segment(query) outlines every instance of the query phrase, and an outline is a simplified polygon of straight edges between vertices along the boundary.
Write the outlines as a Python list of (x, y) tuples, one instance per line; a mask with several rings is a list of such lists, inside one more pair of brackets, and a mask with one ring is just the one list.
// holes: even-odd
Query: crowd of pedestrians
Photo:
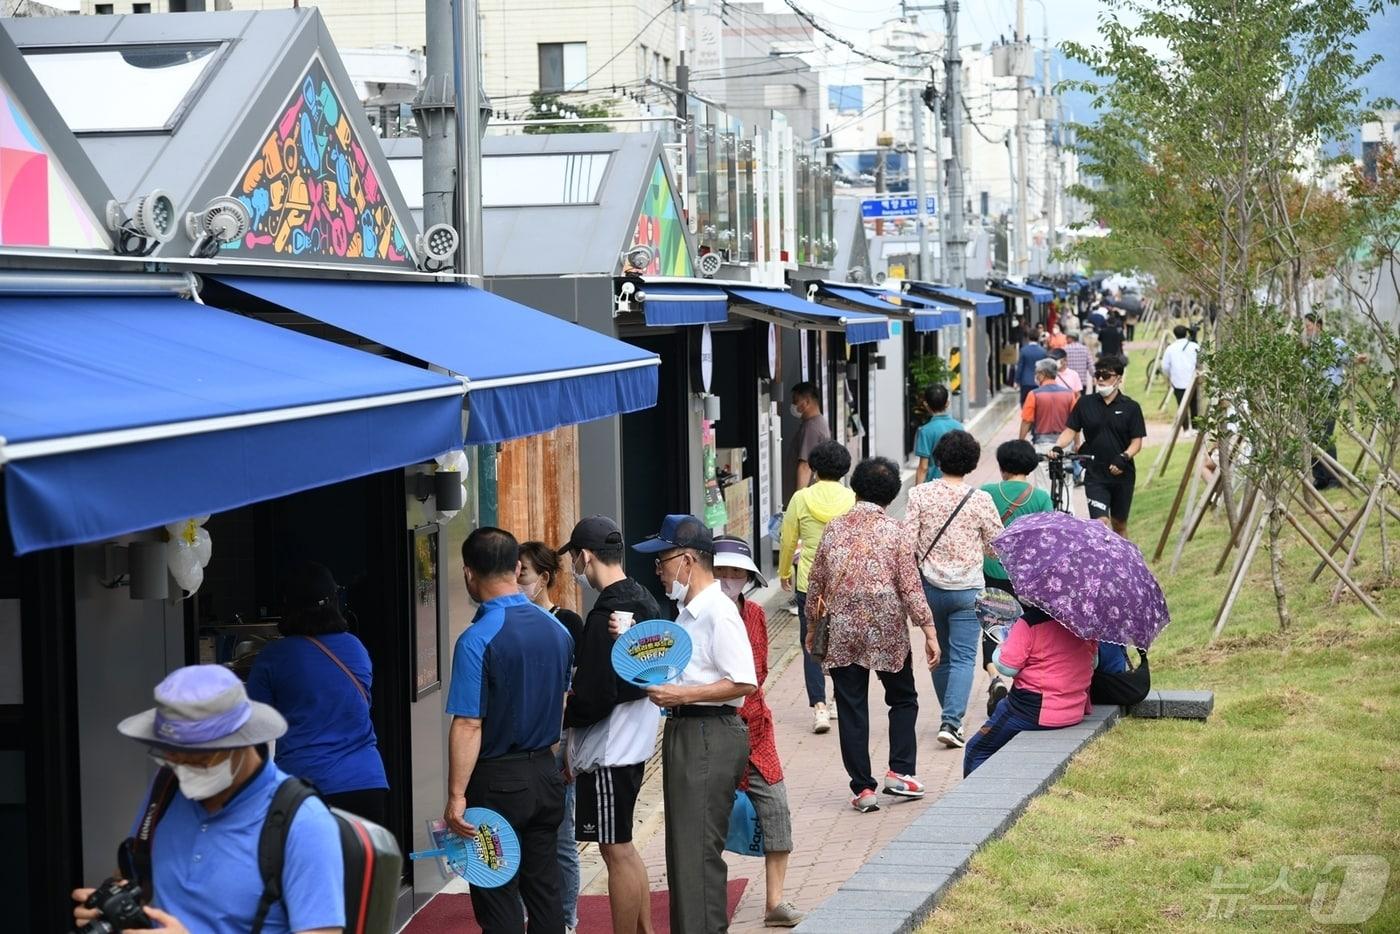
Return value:
[[(727, 930), (725, 846), (737, 790), (747, 794), (764, 840), (766, 925), (791, 927), (804, 917), (784, 891), (794, 832), (783, 767), (763, 686), (768, 662), (767, 619), (751, 591), (768, 586), (747, 541), (712, 534), (695, 516), (673, 515), (631, 549), (650, 556), (666, 606), (622, 568), (628, 546), (617, 523), (603, 515), (585, 518), (557, 548), (491, 527), (476, 528), (461, 546), (462, 576), (477, 613), (455, 644), (445, 712), (450, 716), (444, 825), (469, 837), (468, 805), (499, 811), (520, 839), (520, 870), (501, 888), (471, 887), (472, 910), (483, 931), (563, 934), (578, 927), (579, 842), (595, 844), (605, 865), (613, 931), (651, 934), (653, 893), (633, 834), (646, 765), (660, 747), (670, 930), (700, 934)], [(1013, 594), (1015, 587), (991, 543), (1017, 519), (1055, 509), (1045, 488), (1043, 461), (1073, 449), (1093, 455), (1085, 473), (1090, 513), (1124, 533), (1132, 500), (1133, 462), (1145, 435), (1141, 407), (1123, 395), (1122, 322), (1104, 305), (1085, 317), (1100, 353), (1081, 340), (1080, 317), (1067, 309), (1019, 349), (1014, 367), (1022, 402), (1020, 436), (995, 451), (1001, 480), (978, 487), (968, 482), (984, 455), (978, 441), (948, 412), (949, 392), (937, 384), (920, 393), (928, 419), (916, 432), (917, 470), (902, 519), (887, 511), (903, 489), (899, 465), (878, 456), (858, 463), (831, 436), (816, 387), (803, 382), (792, 389), (797, 488), (782, 517), (777, 578), (795, 596), (806, 695), (814, 734), (828, 733), (836, 720), (840, 758), (857, 812), (878, 811), (882, 795), (917, 799), (926, 793), (918, 774), (918, 667), (929, 668), (939, 710), (938, 744), (963, 751), (966, 775), (1020, 731), (1063, 727), (1083, 718), (1094, 666), (1126, 666), (1126, 653), (1075, 636), (1044, 612), (1029, 605), (998, 642), (978, 617), (987, 588)], [(162, 894), (150, 917), (171, 931), (336, 932), (348, 922), (335, 808), (389, 826), (389, 787), (371, 716), (374, 670), (342, 607), (330, 570), (307, 561), (288, 577), (281, 635), (261, 651), (245, 685), (218, 665), (180, 668), (156, 689), (156, 707), (121, 723), (121, 732), (148, 746), (168, 777), (169, 800), (154, 785), (144, 820), (145, 883)], [(671, 682), (643, 689), (616, 675), (612, 648), (629, 621), (673, 617), (690, 634), (691, 658)], [(286, 830), (285, 879), (268, 906), (260, 905), (259, 834), (280, 786), (295, 776), (317, 789)], [(1180, 332), (1162, 364), (1183, 405), (1193, 405), (1196, 345)], [(888, 760), (880, 776), (871, 765), (869, 697), (872, 671), (882, 687), (888, 722)], [(964, 730), (978, 661), (990, 676), (987, 724), (969, 738)], [(551, 597), (569, 572), (593, 597), (583, 618)], [(249, 889), (249, 898), (207, 899), (207, 880)], [(260, 923), (219, 906), (245, 903), (265, 916)]]

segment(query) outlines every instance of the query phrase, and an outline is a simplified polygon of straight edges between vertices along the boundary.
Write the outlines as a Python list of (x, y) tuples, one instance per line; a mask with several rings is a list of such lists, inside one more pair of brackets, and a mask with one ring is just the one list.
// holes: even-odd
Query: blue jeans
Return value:
[[(564, 786), (564, 815), (559, 828), (557, 856), (560, 868), (562, 913), (566, 927), (577, 928), (577, 907), (581, 879), (580, 864), (575, 835), (575, 802), (576, 784), (570, 783)], [(563, 738), (556, 759), (562, 770), (563, 764)]]
[(923, 588), (933, 615), (941, 658), (931, 676), (942, 711), (940, 723), (961, 729), (971, 691), (981, 636), (981, 628), (974, 611), (977, 590), (943, 590), (923, 581)]
[(1129, 670), (1128, 659), (1126, 650), (1123, 646), (1111, 643), (1100, 643), (1098, 650), (1098, 660), (1097, 671), (1104, 673), (1121, 673)]
[(965, 748), (964, 769), (963, 774), (965, 778), (1020, 732), (1045, 729), (1034, 720), (1012, 710), (1009, 700), (1003, 697), (990, 718), (968, 742)]
[(804, 678), (809, 707), (826, 701), (824, 672), (821, 665), (806, 651), (806, 642), (808, 622), (805, 610), (806, 594), (799, 591), (795, 593), (798, 610), (800, 644), (802, 648)]

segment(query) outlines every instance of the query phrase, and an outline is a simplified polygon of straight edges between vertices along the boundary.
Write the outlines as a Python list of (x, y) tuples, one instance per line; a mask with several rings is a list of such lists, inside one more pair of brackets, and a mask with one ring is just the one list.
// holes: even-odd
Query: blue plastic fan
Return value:
[(612, 663), (615, 671), (622, 679), (639, 686), (648, 687), (667, 683), (678, 679), (691, 658), (692, 644), (688, 632), (674, 621), (655, 619), (637, 623), (617, 638), (612, 651)]

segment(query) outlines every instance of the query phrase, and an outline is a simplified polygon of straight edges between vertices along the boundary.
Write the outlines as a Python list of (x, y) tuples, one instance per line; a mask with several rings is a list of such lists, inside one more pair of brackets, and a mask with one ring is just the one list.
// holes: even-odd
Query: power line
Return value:
[[(871, 61), (900, 68), (909, 67), (917, 63), (908, 60), (900, 61), (879, 56), (863, 51), (850, 41), (830, 30), (817, 21), (815, 17), (799, 6), (792, 0), (784, 0), (785, 4), (798, 16), (807, 22), (816, 30), (828, 38), (847, 48), (856, 55)], [(933, 53), (921, 53), (910, 58), (919, 58)]]

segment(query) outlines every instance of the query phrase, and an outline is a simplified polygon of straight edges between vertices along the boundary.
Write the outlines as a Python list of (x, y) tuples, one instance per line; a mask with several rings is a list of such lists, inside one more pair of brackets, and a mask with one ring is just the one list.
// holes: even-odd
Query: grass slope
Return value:
[[(1322, 930), (1344, 872), (1327, 866), (1334, 857), (1359, 854), (1382, 857), (1392, 870), (1379, 909), (1362, 924), (1327, 930), (1400, 931), (1400, 685), (1393, 662), (1400, 654), (1400, 589), (1380, 578), (1379, 543), (1372, 527), (1357, 575), (1389, 616), (1377, 621), (1347, 593), (1339, 606), (1329, 607), (1330, 582), (1305, 583), (1316, 561), (1297, 538), (1284, 559), (1296, 627), (1279, 633), (1262, 548), (1223, 638), (1208, 646), (1209, 629), (1227, 580), (1212, 573), (1227, 536), (1223, 520), (1207, 520), (1174, 576), (1166, 573), (1172, 548), (1158, 569), (1174, 619), (1152, 651), (1154, 687), (1214, 690), (1216, 710), (1207, 723), (1126, 719), (1076, 758), (1061, 781), (1034, 803), (1007, 835), (978, 854), (967, 875), (920, 930), (922, 934), (943, 931), (1241, 931)], [(1134, 539), (1150, 555), (1180, 479), (1185, 452), (1180, 447), (1166, 476), (1136, 495), (1132, 525)], [(1390, 524), (1392, 555), (1400, 560), (1400, 528)], [(1319, 883), (1329, 883), (1315, 911), (1310, 904)], [(1156, 452), (1147, 451), (1139, 463), (1150, 464)], [(1355, 462), (1343, 445), (1343, 462)]]

